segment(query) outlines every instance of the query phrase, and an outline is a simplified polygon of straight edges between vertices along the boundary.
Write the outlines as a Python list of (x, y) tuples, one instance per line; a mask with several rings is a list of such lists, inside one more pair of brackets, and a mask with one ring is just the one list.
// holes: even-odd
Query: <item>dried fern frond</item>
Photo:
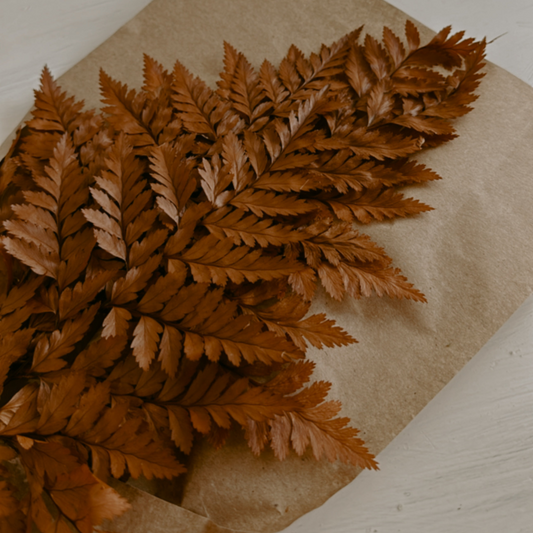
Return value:
[(145, 55), (144, 86), (137, 92), (101, 72), (102, 112), (89, 111), (62, 92), (45, 67), (32, 115), (0, 167), (0, 461), (19, 460), (28, 481), (27, 492), (21, 497), (5, 465), (0, 466), (0, 531), (93, 531), (93, 527), (124, 512), (129, 504), (106, 484), (108, 478), (147, 477), (171, 478), (185, 471), (174, 452), (189, 454), (197, 438), (206, 437), (221, 446), (231, 426), (241, 427), (252, 452), (258, 455), (268, 444), (280, 460), (293, 451), (367, 468), (378, 468), (375, 460), (346, 417), (339, 417), (340, 403), (326, 399), (331, 384), (310, 381), (314, 365), (304, 358), (309, 344), (317, 348), (348, 345), (357, 341), (323, 314), (309, 315), (310, 304), (319, 281), (332, 298), (383, 296), (425, 302), (425, 297), (395, 267), (385, 250), (363, 233), (365, 224), (424, 213), (432, 208), (399, 192), (403, 186), (439, 179), (438, 174), (408, 158), (421, 150), (447, 142), (457, 136), (450, 120), (468, 113), (482, 74), (484, 45), (445, 29), (423, 47), (414, 24), (406, 23), (405, 42), (385, 27), (382, 44), (368, 35), (360, 42), (361, 28), (308, 57), (293, 45), (277, 69), (266, 60), (257, 72), (242, 54), (226, 43), (224, 69), (215, 92), (177, 61), (172, 73)]

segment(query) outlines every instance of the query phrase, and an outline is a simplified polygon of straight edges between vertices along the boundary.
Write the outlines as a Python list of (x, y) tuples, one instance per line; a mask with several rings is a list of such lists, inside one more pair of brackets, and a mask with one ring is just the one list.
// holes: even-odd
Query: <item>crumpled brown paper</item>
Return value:
[[(360, 341), (356, 346), (308, 352), (318, 366), (314, 378), (332, 381), (331, 397), (343, 401), (343, 415), (349, 416), (375, 454), (384, 448), (479, 349), (530, 293), (533, 282), (533, 128), (533, 90), (504, 70), (489, 64), (472, 113), (455, 122), (460, 138), (416, 158), (438, 172), (445, 179), (408, 191), (436, 210), (415, 218), (367, 226), (363, 229), (388, 250), (395, 263), (428, 298), (428, 304), (373, 298), (357, 301), (348, 298), (340, 304), (320, 294), (311, 311), (324, 311)], [(143, 51), (170, 68), (176, 58), (213, 87), (222, 67), (224, 39), (243, 52), (257, 68), (265, 57), (277, 65), (292, 42), (306, 53), (317, 51), (322, 41), (329, 44), (364, 23), (365, 31), (379, 37), (384, 24), (401, 36), (407, 16), (380, 0), (339, 0), (330, 3), (319, 0), (194, 0), (156, 0), (59, 80), (62, 87), (94, 107), (98, 105), (98, 68), (103, 67), (112, 77), (135, 87), (141, 87)], [(215, 452), (206, 444), (200, 444), (191, 456), (186, 475), (172, 482), (136, 483), (154, 495), (150, 495), (131, 486), (115, 484), (133, 503), (133, 509), (109, 527), (111, 531), (137, 533), (190, 532), (277, 532), (303, 514), (316, 507), (356, 476), (356, 468), (294, 457), (280, 463), (268, 452), (256, 459), (236, 432), (222, 450)], [(418, 24), (424, 41), (433, 34)]]

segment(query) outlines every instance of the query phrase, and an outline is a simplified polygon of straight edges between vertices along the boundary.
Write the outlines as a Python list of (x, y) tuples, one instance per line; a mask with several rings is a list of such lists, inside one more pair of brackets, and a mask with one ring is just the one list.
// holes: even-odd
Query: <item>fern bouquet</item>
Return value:
[[(259, 455), (268, 445), (281, 461), (292, 451), (375, 470), (377, 463), (347, 418), (339, 417), (340, 403), (326, 398), (331, 384), (311, 381), (314, 364), (305, 358), (308, 344), (318, 348), (352, 344), (356, 340), (323, 314), (308, 315), (319, 282), (333, 299), (381, 296), (426, 301), (392, 263), (385, 251), (360, 230), (367, 223), (420, 214), (432, 208), (399, 192), (400, 187), (438, 179), (438, 174), (409, 158), (418, 151), (450, 141), (456, 136), (451, 120), (469, 112), (482, 72), (485, 45), (445, 29), (423, 47), (414, 24), (407, 22), (405, 42), (385, 27), (381, 43), (357, 30), (307, 58), (293, 45), (277, 69), (266, 60), (257, 72), (242, 54), (226, 43), (224, 69), (214, 92), (177, 61), (171, 73), (146, 55), (143, 88), (136, 92), (101, 72), (102, 112), (84, 111), (82, 103), (63, 93), (45, 68), (32, 117), (21, 130), (0, 168), (1, 245), (0, 250), (0, 532), (92, 532), (93, 527), (126, 511), (129, 503), (107, 484), (108, 478), (171, 478), (181, 474), (196, 439), (205, 438), (220, 448), (233, 426), (241, 428), (252, 452)], [(15, 482), (22, 470), (26, 483)]]

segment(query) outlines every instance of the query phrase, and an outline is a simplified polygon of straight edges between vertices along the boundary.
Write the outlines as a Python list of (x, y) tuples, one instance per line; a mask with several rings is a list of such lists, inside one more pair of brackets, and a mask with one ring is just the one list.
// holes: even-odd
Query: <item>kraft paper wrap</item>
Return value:
[[(330, 398), (343, 401), (342, 415), (350, 417), (374, 454), (382, 450), (482, 346), (529, 294), (533, 283), (533, 176), (533, 93), (530, 87), (496, 66), (489, 64), (473, 112), (455, 122), (460, 138), (416, 157), (443, 176), (442, 180), (406, 191), (435, 208), (432, 212), (410, 219), (374, 224), (362, 228), (384, 247), (411, 282), (427, 296), (428, 304), (374, 297), (357, 301), (349, 298), (339, 304), (319, 293), (311, 312), (325, 312), (360, 342), (343, 348), (309, 351), (309, 357), (318, 363), (314, 378), (333, 382)], [(142, 53), (147, 53), (170, 69), (176, 59), (213, 87), (222, 68), (224, 39), (243, 52), (257, 68), (265, 57), (277, 66), (292, 42), (307, 54), (364, 24), (365, 31), (379, 37), (385, 24), (401, 36), (407, 15), (379, 0), (290, 0), (202, 0), (190, 1), (156, 0), (97, 49), (58, 80), (63, 88), (85, 100), (88, 107), (98, 107), (98, 71), (101, 66), (113, 77), (135, 88), (142, 85)], [(135, 482), (150, 493), (114, 481), (114, 486), (132, 501), (132, 510), (108, 527), (111, 531), (137, 533), (277, 532), (321, 503), (357, 476), (356, 468), (293, 456), (281, 463), (269, 452), (254, 458), (237, 431), (222, 450), (216, 452), (201, 442), (191, 455), (187, 474), (172, 482)], [(433, 34), (417, 23), (425, 43)]]

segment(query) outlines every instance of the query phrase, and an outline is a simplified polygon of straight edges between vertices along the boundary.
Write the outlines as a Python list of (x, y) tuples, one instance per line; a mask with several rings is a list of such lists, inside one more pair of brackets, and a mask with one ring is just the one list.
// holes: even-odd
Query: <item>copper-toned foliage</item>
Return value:
[[(449, 120), (469, 112), (480, 79), (485, 45), (442, 30), (428, 45), (420, 47), (417, 29), (408, 21), (405, 42), (385, 28), (382, 44), (357, 30), (308, 58), (293, 45), (277, 71), (267, 60), (256, 71), (242, 54), (225, 44), (225, 68), (214, 92), (177, 61), (172, 73), (145, 56), (145, 84), (138, 93), (101, 72), (102, 112), (83, 111), (82, 104), (64, 94), (45, 68), (32, 115), (1, 165), (0, 188), (1, 245), (0, 250), (0, 454), (0, 531), (89, 532), (104, 519), (121, 514), (129, 505), (106, 482), (109, 476), (173, 478), (185, 470), (175, 454), (188, 454), (199, 436), (221, 445), (232, 425), (241, 427), (255, 455), (269, 445), (280, 460), (293, 451), (373, 469), (378, 465), (346, 418), (339, 418), (340, 403), (326, 400), (330, 384), (310, 381), (314, 364), (304, 359), (308, 345), (334, 347), (356, 342), (324, 315), (307, 315), (319, 281), (332, 298), (386, 296), (423, 302), (426, 298), (401, 275), (382, 248), (359, 230), (366, 223), (419, 214), (431, 208), (398, 192), (402, 186), (439, 179), (433, 171), (407, 158), (426, 147), (434, 147), (456, 137)], [(15, 489), (5, 462), (18, 459), (29, 481), (25, 492)]]

